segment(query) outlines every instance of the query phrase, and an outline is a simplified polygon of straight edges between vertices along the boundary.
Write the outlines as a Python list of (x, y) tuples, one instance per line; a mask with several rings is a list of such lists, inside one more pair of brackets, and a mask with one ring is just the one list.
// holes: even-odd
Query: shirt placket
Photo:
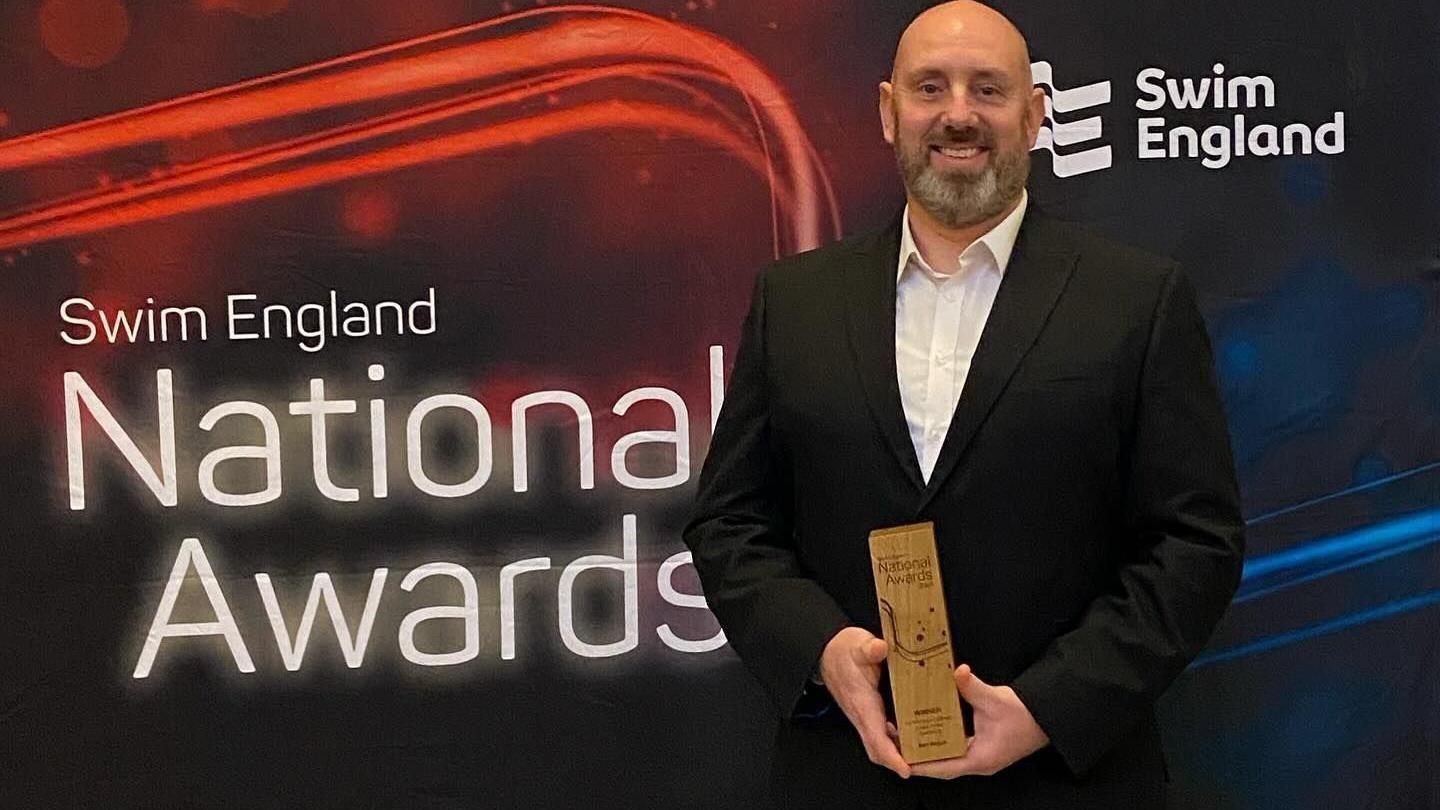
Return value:
[(956, 399), (956, 350), (960, 328), (965, 289), (962, 278), (948, 278), (938, 286), (928, 362), (925, 457), (925, 469), (927, 477), (934, 466), (953, 415), (953, 404)]

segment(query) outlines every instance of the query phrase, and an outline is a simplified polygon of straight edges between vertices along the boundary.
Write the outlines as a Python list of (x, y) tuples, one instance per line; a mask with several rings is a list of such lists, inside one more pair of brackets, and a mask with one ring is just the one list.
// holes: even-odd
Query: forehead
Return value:
[(1029, 73), (1023, 42), (1013, 30), (981, 20), (960, 20), (928, 21), (920, 20), (904, 34), (897, 50), (894, 69), (897, 78), (934, 73), (955, 74), (989, 73), (1018, 80)]

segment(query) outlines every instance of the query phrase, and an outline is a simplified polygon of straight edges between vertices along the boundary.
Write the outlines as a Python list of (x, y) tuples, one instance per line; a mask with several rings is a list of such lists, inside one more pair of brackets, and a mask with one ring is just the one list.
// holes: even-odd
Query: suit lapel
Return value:
[(917, 493), (925, 487), (907, 427), (898, 385), (895, 355), (895, 320), (896, 268), (898, 260), (900, 222), (897, 217), (892, 226), (858, 247), (855, 257), (845, 268), (846, 320), (848, 337), (867, 405), (889, 449)]
[[(944, 485), (1020, 363), (1035, 342), (1073, 271), (1077, 255), (1055, 239), (1055, 228), (1034, 208), (1027, 214), (983, 332), (957, 406), (930, 479), (916, 511), (923, 510)], [(891, 286), (892, 358), (888, 379), (896, 386), (893, 358), (893, 278)]]

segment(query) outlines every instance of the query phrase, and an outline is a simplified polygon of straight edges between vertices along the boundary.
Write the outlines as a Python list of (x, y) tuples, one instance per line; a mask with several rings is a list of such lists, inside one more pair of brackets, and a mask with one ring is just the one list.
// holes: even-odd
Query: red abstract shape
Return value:
[[(209, 132), (291, 121), (316, 112), (364, 107), (368, 114), (352, 122), (221, 154), (192, 164), (163, 168), (127, 182), (87, 191), (0, 218), (0, 249), (96, 231), (492, 150), (603, 129), (624, 129), (689, 137), (741, 161), (770, 183), (776, 254), (813, 247), (840, 228), (830, 184), (788, 100), (774, 78), (739, 48), (709, 33), (638, 12), (594, 6), (561, 6), (527, 11), (120, 113), (0, 142), (0, 170), (11, 170)], [(583, 87), (602, 88), (610, 98), (571, 102), (559, 92)], [(496, 36), (495, 28), (523, 22), (529, 27), (516, 33)], [(379, 101), (399, 105), (395, 112), (368, 113)], [(724, 103), (726, 93), (739, 96), (739, 110)]]
[(346, 230), (367, 241), (379, 241), (394, 233), (398, 216), (397, 204), (392, 196), (382, 190), (373, 188), (353, 189), (342, 196), (340, 207), (340, 220)]
[(64, 63), (75, 67), (94, 68), (107, 64), (117, 56), (128, 38), (130, 30), (128, 12), (121, 0), (46, 0), (39, 9), (38, 20), (41, 40), (47, 51)]

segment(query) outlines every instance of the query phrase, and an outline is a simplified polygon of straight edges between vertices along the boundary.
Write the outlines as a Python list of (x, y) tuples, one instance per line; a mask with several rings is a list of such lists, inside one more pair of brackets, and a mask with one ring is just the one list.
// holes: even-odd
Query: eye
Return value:
[(934, 82), (923, 82), (917, 86), (918, 92), (923, 95), (930, 96), (940, 93), (942, 89), (938, 83)]
[(1001, 89), (997, 86), (993, 85), (983, 85), (978, 88), (979, 95), (986, 97), (999, 97), (1002, 93)]

